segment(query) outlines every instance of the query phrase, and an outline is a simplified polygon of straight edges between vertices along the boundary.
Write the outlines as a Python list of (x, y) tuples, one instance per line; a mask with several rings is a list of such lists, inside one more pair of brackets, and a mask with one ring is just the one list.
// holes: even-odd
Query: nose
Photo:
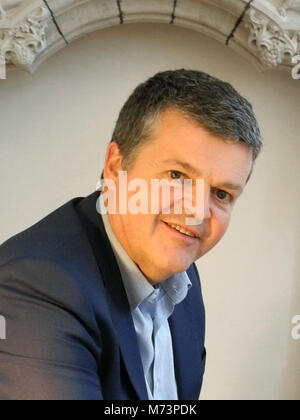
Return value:
[(203, 220), (210, 219), (211, 217), (211, 194), (210, 187), (206, 184), (204, 185), (203, 202)]
[[(186, 201), (185, 199), (185, 210), (189, 209), (189, 215), (187, 220), (187, 224), (195, 224), (193, 225), (201, 224), (205, 221), (211, 218), (211, 199), (210, 186), (202, 179), (197, 179), (195, 184), (192, 188), (192, 200), (189, 199), (190, 196), (188, 192), (187, 196), (186, 193), (184, 198), (188, 197)], [(188, 203), (188, 206), (186, 206), (186, 203)], [(191, 190), (187, 190), (190, 192)], [(192, 206), (189, 205), (192, 204)]]

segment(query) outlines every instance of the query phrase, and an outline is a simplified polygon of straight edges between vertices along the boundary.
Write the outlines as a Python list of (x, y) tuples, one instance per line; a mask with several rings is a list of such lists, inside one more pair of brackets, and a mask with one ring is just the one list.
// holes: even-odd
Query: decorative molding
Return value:
[(300, 0), (282, 0), (282, 2), (278, 10), (279, 10), (280, 15), (287, 19), (288, 15), (293, 16), (294, 16), (294, 12), (296, 15), (300, 15)]
[(284, 65), (289, 66), (292, 62), (292, 58), (298, 54), (300, 50), (300, 32), (293, 30), (285, 30), (276, 23), (258, 11), (252, 9), (249, 14), (249, 21), (246, 25), (250, 30), (249, 40), (248, 41), (249, 47), (258, 53), (263, 67), (268, 68), (276, 67), (280, 65)]
[(0, 0), (0, 78), (5, 78), (5, 69), (21, 69), (31, 72), (35, 71), (42, 62), (72, 41), (94, 31), (116, 25), (130, 23), (154, 22), (170, 24), (198, 31), (223, 43), (250, 61), (260, 70), (274, 69), (291, 71), (295, 64), (295, 58), (300, 56), (300, 0), (103, 0)]
[(7, 13), (6, 12), (16, 8), (20, 6), (22, 4), (22, 0), (2, 0), (0, 3), (0, 21), (4, 21), (6, 19), (7, 15)]
[[(38, 54), (45, 50), (47, 44), (45, 31), (49, 21), (50, 13), (46, 7), (40, 6), (28, 13), (23, 20), (14, 26), (10, 27), (6, 13), (6, 11), (2, 6), (0, 10), (0, 14), (2, 18), (1, 24), (7, 26), (0, 31), (0, 78), (6, 78), (6, 66), (10, 67), (14, 67), (30, 71), (33, 64)], [(15, 4), (21, 2), (14, 2)]]

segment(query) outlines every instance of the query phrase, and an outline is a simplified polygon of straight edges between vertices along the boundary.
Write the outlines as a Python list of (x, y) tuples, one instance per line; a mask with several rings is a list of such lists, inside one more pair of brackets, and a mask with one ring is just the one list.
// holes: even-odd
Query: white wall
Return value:
[(299, 188), (300, 121), (299, 116), (300, 81), (294, 81), (288, 73), (274, 72), (260, 73), (245, 60), (226, 47), (198, 33), (168, 25), (137, 24), (119, 26), (94, 33), (73, 43), (43, 64), (34, 75), (17, 72), (9, 73), (7, 81), (0, 81), (0, 116), (1, 137), (0, 146), (1, 242), (32, 224), (71, 198), (90, 194), (94, 189), (103, 167), (105, 153), (120, 107), (135, 86), (158, 71), (183, 67), (203, 70), (230, 82), (252, 102), (262, 129), (265, 144), (252, 178), (234, 211), (231, 227), (219, 245), (197, 263), (201, 277), (207, 312), (207, 367), (201, 399), (300, 399), (300, 342), (291, 338), (291, 317), (300, 312), (299, 222), (300, 205)]

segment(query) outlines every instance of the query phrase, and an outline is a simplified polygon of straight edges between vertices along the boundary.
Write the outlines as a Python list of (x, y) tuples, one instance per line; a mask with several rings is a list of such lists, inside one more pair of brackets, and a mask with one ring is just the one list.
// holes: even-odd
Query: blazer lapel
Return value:
[(180, 304), (176, 306), (172, 315), (169, 320), (173, 346), (175, 373), (177, 383), (179, 400), (185, 400), (198, 399), (197, 390), (200, 391), (202, 380), (202, 374), (201, 370), (202, 366), (201, 355), (202, 351), (201, 332), (203, 336), (205, 331), (201, 331), (201, 325), (196, 325), (195, 311), (197, 311), (201, 302), (195, 302), (193, 295), (193, 288), (197, 286), (192, 273), (191, 266), (186, 272), (193, 283), (193, 287), (184, 301)]
[(126, 294), (121, 277), (117, 262), (111, 259), (111, 263), (109, 271), (106, 275), (108, 278), (106, 285), (109, 291), (108, 295), (112, 318), (119, 342), (121, 352), (128, 374), (138, 396), (142, 400), (148, 400), (148, 396), (144, 376), (141, 358), (138, 346), (136, 334)]
[(96, 212), (96, 201), (100, 192), (95, 192), (81, 201), (80, 206), (89, 224), (89, 237), (100, 270), (103, 276), (103, 280), (106, 287), (108, 302), (110, 307), (112, 320), (119, 343), (121, 352), (129, 377), (140, 400), (148, 400), (148, 396), (144, 376), (143, 368), (132, 317), (120, 271), (109, 240), (106, 233), (101, 216)]

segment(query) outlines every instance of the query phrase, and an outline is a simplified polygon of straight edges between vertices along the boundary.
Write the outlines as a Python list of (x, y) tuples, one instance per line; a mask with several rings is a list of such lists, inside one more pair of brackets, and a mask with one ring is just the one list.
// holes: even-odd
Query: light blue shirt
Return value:
[[(178, 400), (177, 386), (175, 377), (172, 340), (168, 320), (176, 305), (184, 300), (192, 284), (186, 272), (176, 273), (154, 287), (148, 281), (139, 268), (128, 255), (117, 239), (111, 228), (107, 214), (102, 214), (103, 223), (119, 266), (130, 307), (133, 320), (142, 361), (148, 395), (149, 400)], [(100, 214), (99, 207), (99, 199), (97, 202), (97, 210)]]

